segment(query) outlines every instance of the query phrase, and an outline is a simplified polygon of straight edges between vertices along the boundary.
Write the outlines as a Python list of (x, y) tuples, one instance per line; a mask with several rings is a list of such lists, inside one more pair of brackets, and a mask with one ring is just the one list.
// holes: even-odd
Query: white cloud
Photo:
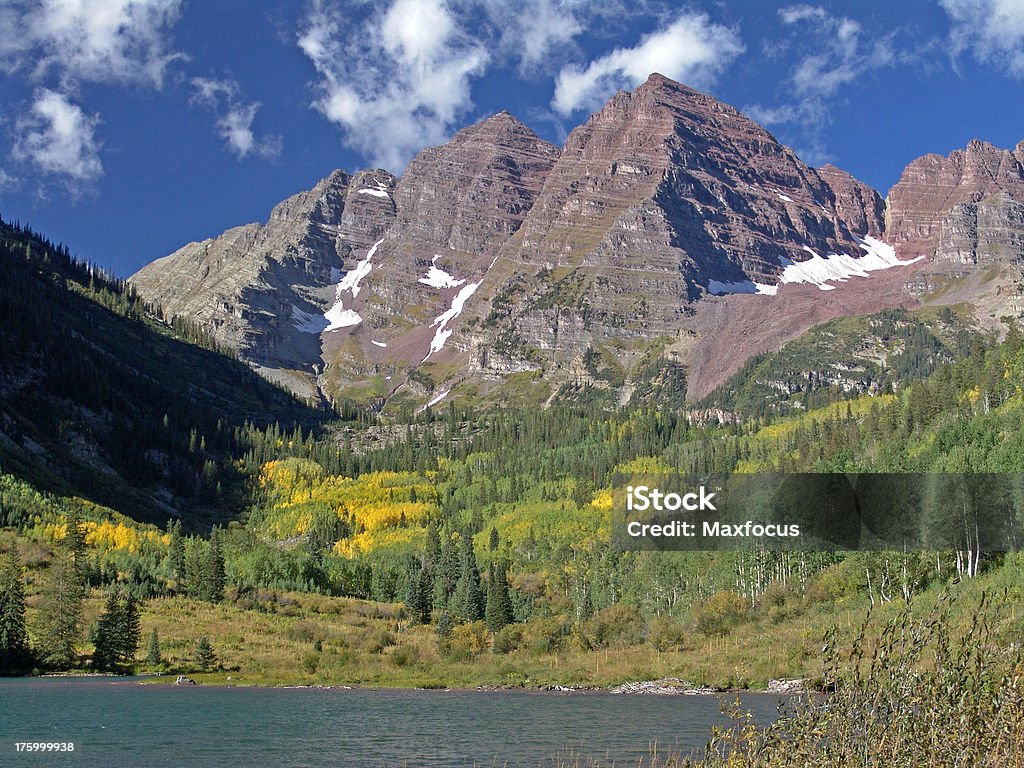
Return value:
[(812, 20), (822, 21), (828, 19), (828, 14), (823, 8), (804, 4), (784, 7), (779, 12), (780, 19), (787, 25), (796, 23), (801, 21)]
[(414, 153), (425, 146), (442, 142), (459, 119), (472, 107), (470, 77), (482, 72), (490, 56), (486, 48), (467, 34), (449, 7), (440, 0), (396, 0), (387, 9), (373, 13), (370, 18), (356, 27), (346, 23), (334, 5), (316, 1), (297, 42), (321, 76), (314, 107), (345, 130), (347, 143), (379, 165), (399, 171)]
[(103, 167), (99, 155), (99, 143), (95, 137), (95, 130), (100, 121), (97, 115), (87, 115), (78, 105), (74, 104), (63, 94), (44, 88), (37, 92), (29, 115), (19, 118), (16, 123), (17, 138), (12, 153), (14, 159), (28, 161), (40, 172), (63, 177), (69, 189), (74, 192), (103, 175)]
[(786, 83), (792, 101), (777, 106), (749, 105), (744, 109), (752, 118), (767, 126), (796, 125), (804, 143), (798, 153), (813, 165), (831, 159), (821, 139), (821, 130), (829, 121), (833, 102), (866, 75), (912, 58), (895, 47), (895, 33), (874, 37), (866, 33), (860, 23), (848, 17), (836, 16), (819, 6), (801, 4), (781, 8), (778, 15), (783, 24), (794, 29), (793, 43), (805, 46), (810, 52), (798, 58)]
[(558, 74), (552, 106), (560, 115), (567, 116), (578, 110), (591, 110), (598, 107), (617, 90), (634, 87), (644, 81), (653, 71), (698, 88), (708, 88), (731, 61), (745, 50), (737, 32), (731, 28), (711, 23), (709, 17), (702, 13), (685, 13), (665, 28), (644, 37), (634, 48), (619, 48), (593, 61), (585, 67), (567, 66)]
[(171, 62), (184, 57), (171, 49), (167, 35), (180, 15), (183, 0), (0, 0), (0, 70), (38, 86), (28, 114), (16, 122), (12, 158), (31, 164), (40, 176), (55, 176), (75, 194), (104, 173), (95, 131), (100, 122), (98, 114), (88, 114), (76, 103), (83, 83), (96, 83), (161, 88)]
[(257, 140), (252, 127), (256, 114), (260, 107), (260, 102), (244, 102), (241, 98), (240, 88), (237, 83), (231, 80), (221, 80), (209, 78), (193, 78), (191, 82), (195, 90), (192, 99), (193, 103), (198, 103), (218, 113), (216, 124), (218, 134), (225, 142), (228, 149), (242, 159), (251, 154), (266, 158), (275, 157), (280, 154), (282, 143), (279, 136), (266, 136)]
[(521, 0), (512, 4), (506, 0), (465, 0), (460, 4), (466, 12), (481, 11), (489, 23), (497, 32), (497, 47), (502, 58), (516, 62), (521, 75), (535, 74), (552, 62), (564, 62), (575, 50), (573, 41), (587, 26), (620, 9), (612, 9), (609, 4), (587, 5), (581, 0)]
[(82, 81), (131, 83), (161, 87), (168, 65), (181, 55), (169, 50), (165, 35), (181, 13), (182, 0), (10, 0), (0, 12), (0, 64), (9, 71), (28, 70), (35, 80), (54, 72), (65, 86)]
[(994, 65), (1019, 78), (1024, 78), (1024, 4), (1019, 0), (938, 0), (950, 18), (954, 54), (959, 55), (969, 50), (979, 62)]

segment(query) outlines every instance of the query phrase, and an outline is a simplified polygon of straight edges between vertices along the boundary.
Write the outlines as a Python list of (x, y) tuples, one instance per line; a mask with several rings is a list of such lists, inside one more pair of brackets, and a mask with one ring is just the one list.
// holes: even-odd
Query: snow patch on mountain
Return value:
[(343, 308), (340, 302), (325, 313), (325, 317), (329, 323), (324, 332), (327, 332), (357, 325), (362, 322), (361, 316), (353, 310)]
[(364, 188), (357, 191), (357, 194), (365, 194), (381, 198), (390, 199), (390, 194), (383, 189), (377, 188)]
[(837, 286), (831, 283), (845, 282), (851, 277), (867, 277), (869, 273), (912, 264), (924, 257), (902, 261), (897, 258), (894, 247), (871, 236), (855, 238), (865, 254), (859, 257), (833, 253), (823, 257), (808, 246), (802, 248), (810, 254), (810, 258), (799, 262), (786, 258), (780, 258), (780, 264), (783, 268), (776, 285), (757, 284), (751, 281), (725, 282), (709, 280), (708, 289), (711, 294), (739, 293), (775, 295), (780, 284), (811, 283), (823, 291), (834, 290)]
[(454, 288), (465, 283), (465, 279), (457, 279), (446, 271), (436, 266), (436, 262), (440, 255), (435, 255), (430, 268), (426, 276), (419, 279), (418, 282), (437, 289)]
[(429, 358), (432, 354), (441, 350), (454, 331), (447, 329), (447, 325), (461, 314), (465, 304), (481, 284), (482, 281), (465, 285), (453, 299), (451, 306), (446, 312), (436, 318), (432, 325), (437, 327), (428, 352), (423, 361)]
[(358, 296), (361, 281), (367, 276), (372, 269), (371, 260), (379, 246), (384, 241), (383, 237), (371, 246), (363, 260), (359, 261), (355, 267), (347, 273), (337, 286), (336, 291), (338, 295), (347, 290), (352, 293), (353, 298)]
[(371, 343), (376, 346), (381, 348), (385, 348), (388, 346), (387, 343), (374, 340), (371, 340)]
[(442, 392), (429, 401), (426, 407), (428, 408), (433, 406), (439, 403), (450, 394), (450, 389)]
[(379, 245), (383, 243), (383, 237), (371, 246), (363, 260), (359, 261), (353, 269), (349, 270), (335, 287), (335, 304), (323, 314), (328, 324), (324, 332), (336, 330), (357, 325), (362, 322), (362, 318), (354, 310), (345, 308), (342, 296), (345, 292), (350, 292), (353, 298), (358, 296), (361, 281), (373, 270), (371, 261)]

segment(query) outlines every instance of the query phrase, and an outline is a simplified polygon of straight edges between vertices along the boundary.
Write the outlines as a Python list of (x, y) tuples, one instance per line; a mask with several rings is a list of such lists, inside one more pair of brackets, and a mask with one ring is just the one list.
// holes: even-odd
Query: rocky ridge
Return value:
[(773, 349), (827, 318), (925, 302), (975, 301), (989, 319), (1016, 306), (1009, 286), (996, 299), (980, 273), (997, 267), (1010, 286), (1024, 247), (1024, 141), (1012, 153), (977, 141), (945, 158), (932, 154), (911, 163), (887, 199), (835, 166), (812, 169), (761, 127), (727, 104), (655, 74), (632, 93), (619, 93), (556, 148), (506, 112), (495, 115), (418, 154), (399, 180), (384, 171), (339, 172), (276, 207), (266, 224), (238, 227), (213, 240), (194, 243), (146, 267), (132, 278), (142, 295), (202, 323), (264, 373), (314, 397), (349, 398), (380, 408), (443, 403), (450, 394), (494, 398), (593, 397), (606, 406), (700, 397), (756, 353)]

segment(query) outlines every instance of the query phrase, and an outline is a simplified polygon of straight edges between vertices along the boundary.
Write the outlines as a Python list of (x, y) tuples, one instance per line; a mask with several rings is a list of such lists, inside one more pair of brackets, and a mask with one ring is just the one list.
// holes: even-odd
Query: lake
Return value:
[[(482, 692), (357, 689), (272, 689), (142, 685), (130, 678), (75, 678), (0, 679), (0, 766), (100, 766), (104, 768), (257, 767), (293, 768), (413, 766), (505, 766), (509, 768), (557, 766), (559, 757), (585, 765), (590, 757), (624, 766), (635, 765), (651, 744), (688, 751), (704, 746), (712, 724), (725, 723), (717, 696), (626, 696), (595, 692), (567, 694), (515, 691)], [(744, 704), (763, 723), (776, 717), (778, 696), (743, 695)], [(16, 742), (74, 742), (74, 752), (17, 753)]]

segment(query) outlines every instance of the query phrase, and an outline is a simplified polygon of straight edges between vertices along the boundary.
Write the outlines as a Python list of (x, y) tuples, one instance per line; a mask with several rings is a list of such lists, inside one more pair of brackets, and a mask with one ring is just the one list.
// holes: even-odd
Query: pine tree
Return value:
[(435, 631), (439, 645), (443, 647), (453, 636), (455, 623), (451, 614), (445, 611), (440, 614), (436, 623)]
[(63, 549), (69, 553), (75, 566), (81, 571), (84, 564), (84, 556), (86, 548), (85, 533), (77, 506), (71, 505), (66, 514), (66, 532), (62, 542)]
[(412, 621), (423, 624), (429, 623), (430, 617), (429, 594), (424, 588), (424, 582), (422, 578), (425, 568), (410, 570), (408, 574), (406, 605)]
[(202, 585), (201, 598), (209, 602), (218, 603), (223, 600), (226, 581), (225, 563), (221, 550), (219, 528), (214, 528), (211, 534)]
[(198, 639), (194, 650), (193, 659), (198, 669), (202, 671), (211, 671), (217, 663), (217, 658), (213, 648), (207, 637), (203, 636)]
[(181, 533), (181, 521), (171, 521), (167, 527), (170, 540), (169, 563), (176, 586), (177, 592), (185, 592), (186, 573), (184, 540)]
[(76, 658), (76, 646), (81, 637), (83, 604), (85, 592), (81, 577), (70, 554), (57, 552), (51, 564), (48, 578), (44, 586), (40, 610), (41, 657), (44, 664), (53, 669), (66, 669), (72, 666)]
[(139, 648), (141, 639), (140, 606), (134, 595), (128, 593), (123, 600), (122, 617), (122, 625), (120, 629), (118, 649), (121, 663), (128, 667), (132, 666)]
[(95, 650), (93, 656), (93, 666), (97, 669), (112, 671), (126, 671), (132, 667), (140, 643), (139, 611), (137, 602), (132, 595), (119, 592), (111, 592), (106, 601), (104, 612), (99, 618), (93, 636)]
[(496, 527), (492, 526), (490, 530), (489, 537), (489, 551), (493, 552), (497, 550), (499, 546), (499, 535)]
[(440, 537), (437, 525), (435, 521), (431, 519), (428, 524), (426, 534), (425, 555), (427, 563), (432, 566), (436, 566), (440, 563), (441, 555), (441, 546)]
[(157, 629), (154, 627), (151, 632), (147, 650), (146, 663), (151, 668), (157, 668), (163, 665), (163, 661), (160, 649), (160, 643)]
[(452, 604), (455, 613), (466, 621), (476, 621), (484, 618), (485, 606), (485, 600), (481, 585), (481, 580), (472, 543), (471, 533), (467, 531), (463, 534), (460, 551), (461, 574), (457, 583), (453, 597)]
[(93, 662), (93, 668), (100, 670), (112, 670), (116, 664), (114, 647), (115, 643), (116, 627), (119, 621), (120, 602), (116, 593), (112, 591), (108, 596), (104, 607), (104, 611), (99, 618), (92, 634), (92, 641), (94, 645)]
[(0, 558), (0, 675), (10, 675), (22, 673), (31, 665), (31, 650), (26, 628), (25, 613), (24, 584), (21, 565), (16, 551), (9, 551)]
[(507, 577), (507, 565), (503, 562), (496, 565), (491, 565), (485, 617), (488, 628), (494, 633), (513, 622), (514, 618)]

